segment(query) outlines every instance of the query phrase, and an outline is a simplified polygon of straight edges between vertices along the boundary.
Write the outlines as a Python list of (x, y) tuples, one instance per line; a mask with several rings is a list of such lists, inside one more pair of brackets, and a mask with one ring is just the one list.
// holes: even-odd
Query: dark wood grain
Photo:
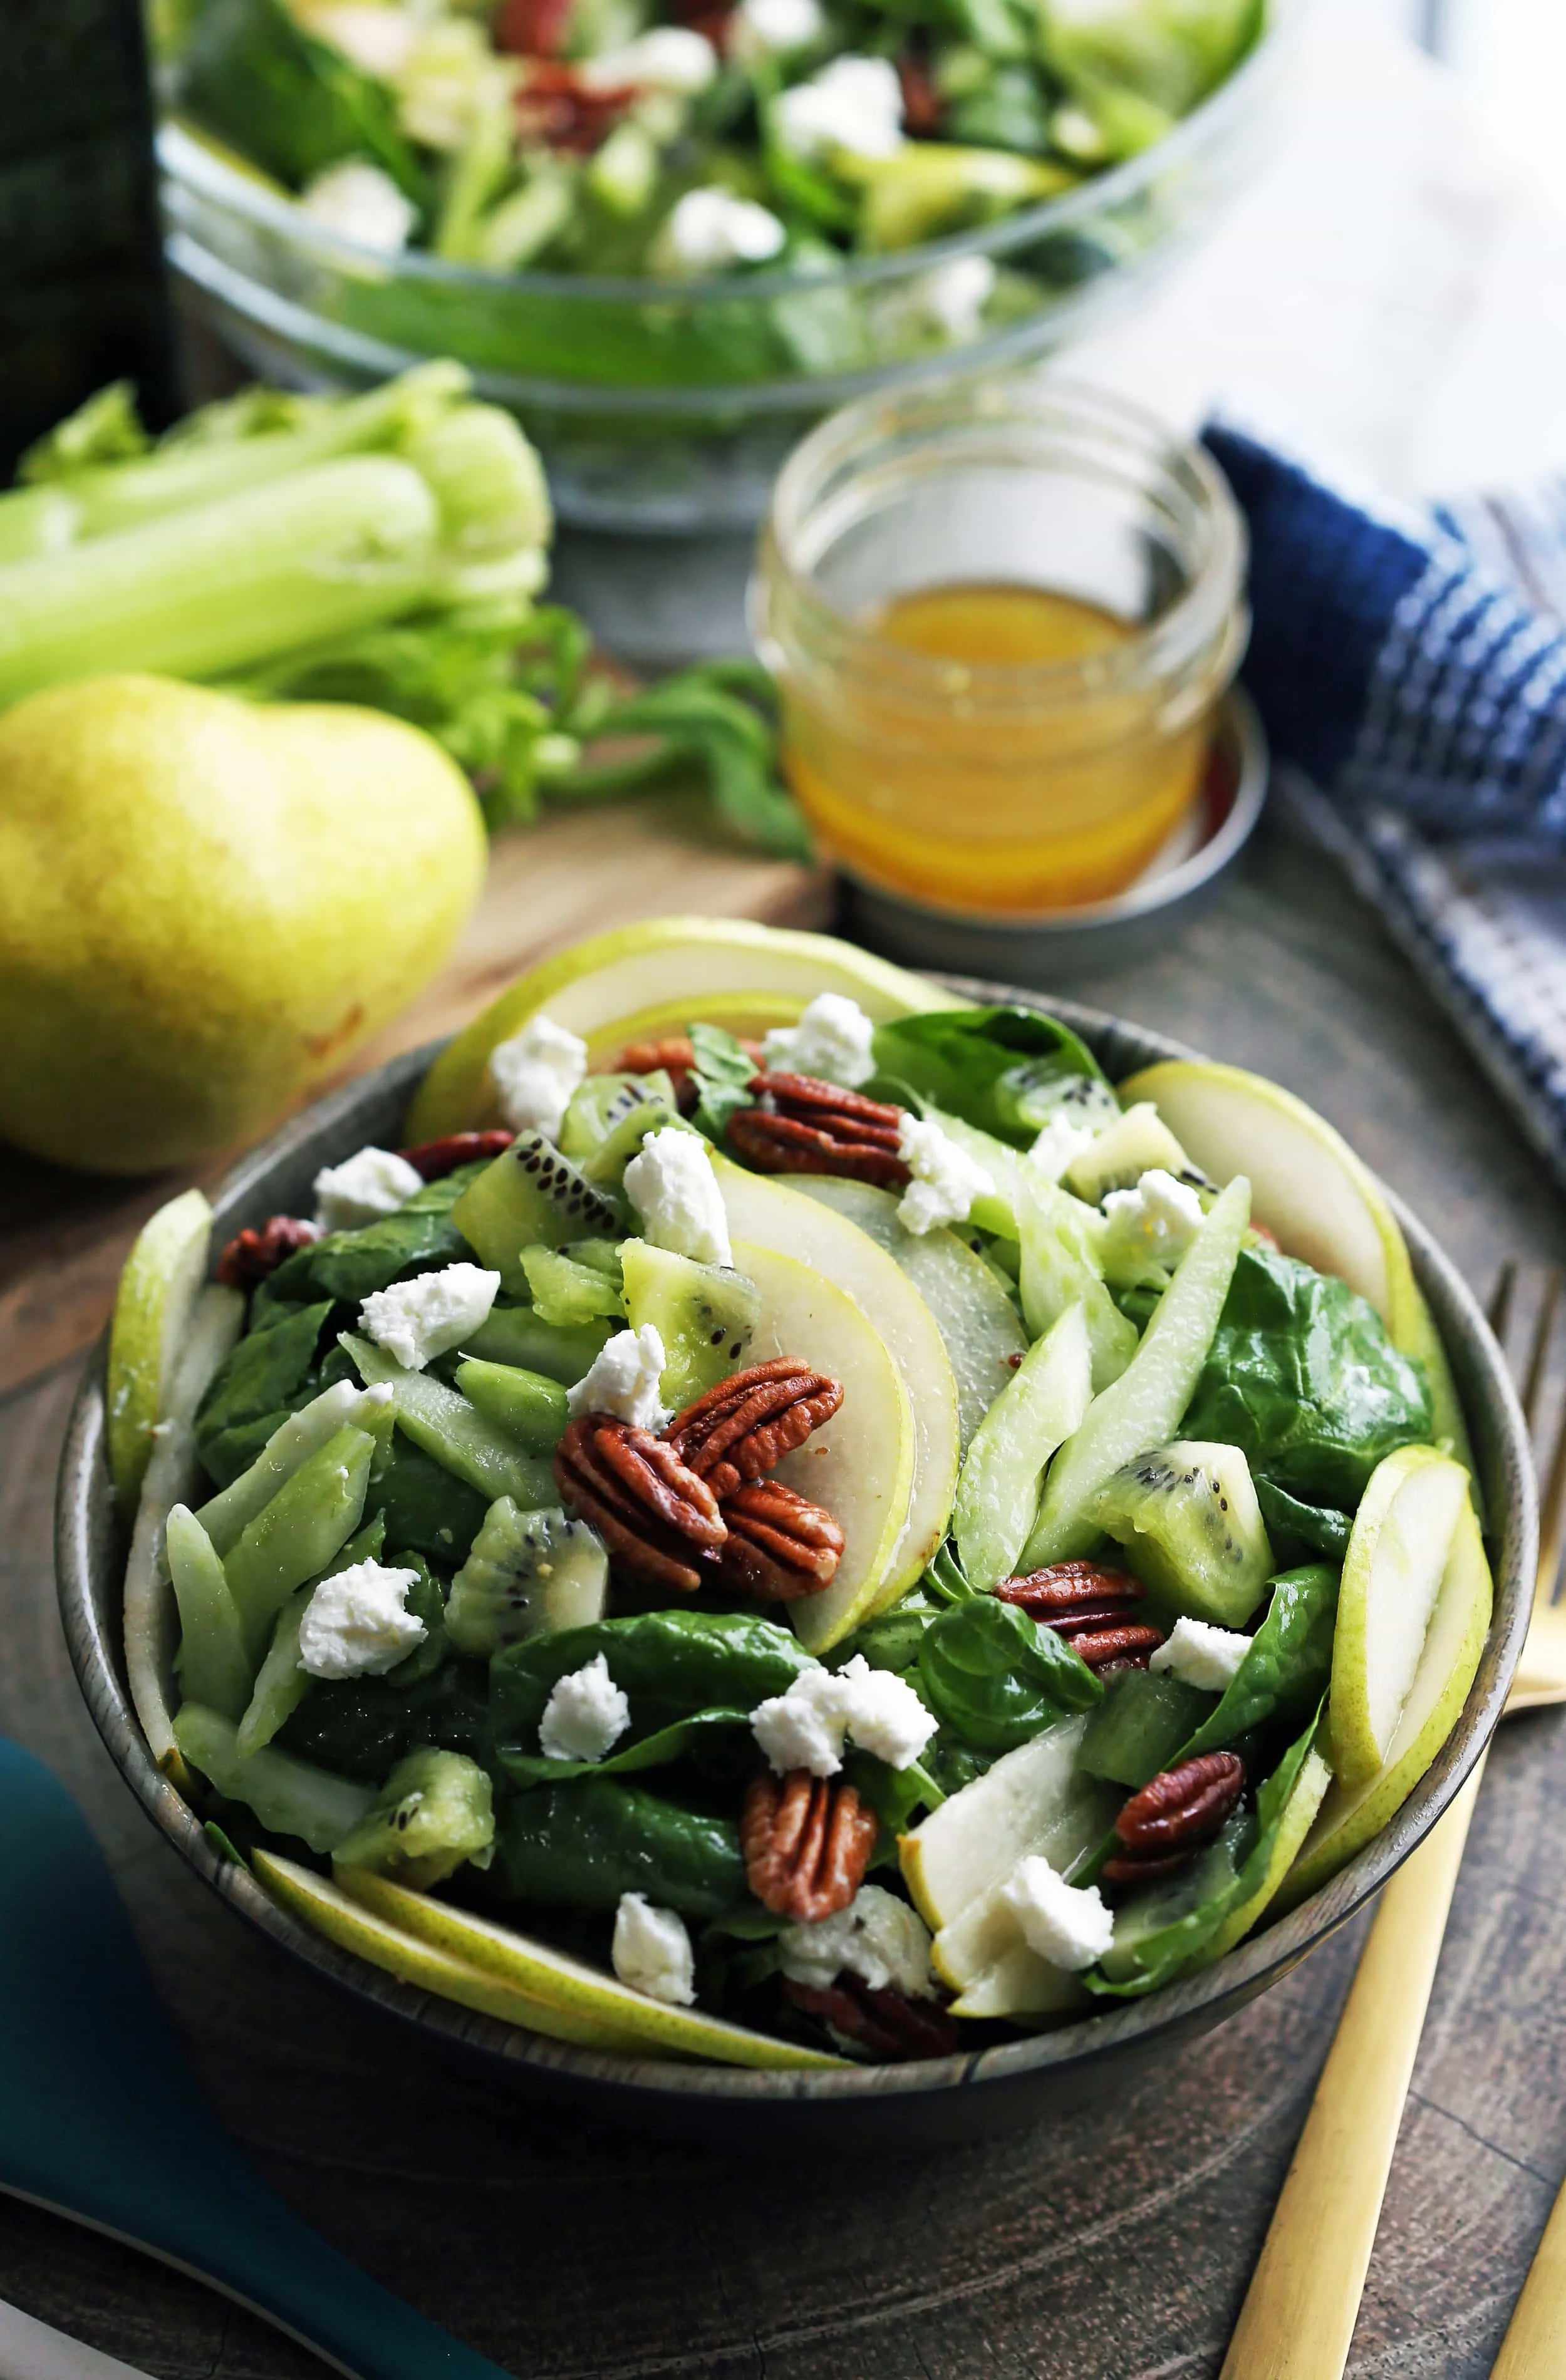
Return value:
[[(1126, 2097), (1012, 2141), (881, 2166), (747, 2164), (613, 2131), (494, 2091), (295, 1970), (210, 1900), (145, 1823), (103, 1754), (78, 1701), (54, 1614), (48, 1546), (50, 1477), (73, 1380), (64, 1369), (0, 1403), (0, 1724), (44, 1755), (78, 1793), (114, 1864), (161, 1990), (225, 2120), (289, 2200), (365, 2267), (525, 2380), (1199, 2380), (1215, 2373), (1353, 1966), (1357, 1929)], [(1548, 1851), (1566, 1785), (1564, 1722), (1545, 1713), (1508, 1723), (1487, 1774), (1354, 2348), (1354, 2374), (1473, 2380), (1487, 2373), (1566, 2161), (1566, 1880)], [(1340, 1123), (1482, 1286), (1503, 1250), (1538, 1264), (1566, 1253), (1559, 1206), (1490, 1093), (1371, 919), (1315, 855), (1275, 825), (1215, 912), (1148, 962), (1080, 987), (1088, 998), (1288, 1082)], [(0, 2293), (166, 2380), (289, 2380), (313, 2367), (300, 2352), (191, 2284), (42, 2215), (0, 2203)]]

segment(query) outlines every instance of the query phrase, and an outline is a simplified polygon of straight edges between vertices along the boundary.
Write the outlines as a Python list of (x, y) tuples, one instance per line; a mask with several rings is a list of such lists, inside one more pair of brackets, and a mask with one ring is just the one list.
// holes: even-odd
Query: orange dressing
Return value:
[[(896, 597), (864, 625), (883, 643), (942, 665), (915, 690), (884, 671), (840, 681), (830, 709), (785, 689), (785, 761), (797, 795), (821, 836), (849, 868), (896, 892), (942, 906), (1021, 913), (1079, 905), (1122, 891), (1141, 873), (1197, 797), (1208, 735), (1205, 717), (1169, 732), (1159, 716), (1159, 695), (1138, 675), (1095, 669), (1145, 633), (1141, 626), (1074, 597), (1026, 585), (953, 583)], [(996, 683), (989, 671), (1075, 663), (1051, 681)]]

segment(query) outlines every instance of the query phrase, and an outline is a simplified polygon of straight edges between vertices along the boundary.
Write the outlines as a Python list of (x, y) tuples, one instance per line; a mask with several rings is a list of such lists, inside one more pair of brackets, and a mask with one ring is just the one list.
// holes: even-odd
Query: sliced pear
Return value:
[[(1036, 1775), (1037, 1792), (1009, 1833), (1004, 1811), (994, 1815), (996, 1852), (1030, 1829), (1025, 1847), (935, 1935), (931, 1955), (936, 1973), (957, 1993), (981, 1995), (992, 2013), (1042, 2013), (1071, 2001), (1058, 1987), (1064, 1975), (1027, 1948), (1017, 1917), (1002, 1895), (1021, 1857), (1042, 1855), (1062, 1875), (1101, 1843), (1125, 1797), (1116, 1788), (1077, 1771), (1062, 1779), (1041, 1768)], [(994, 2004), (1002, 1992), (1031, 1995), (1009, 2011)], [(964, 1827), (986, 1816), (981, 1806), (960, 1818)], [(968, 1858), (968, 1877), (977, 1872), (979, 1859)], [(991, 1865), (989, 1846), (982, 1857), (987, 1874)], [(931, 1870), (944, 1880), (945, 1869)]]
[[(878, 1331), (901, 1378), (912, 1407), (915, 1430), (914, 1473), (904, 1536), (885, 1575), (874, 1609), (890, 1605), (921, 1574), (945, 1534), (957, 1476), (960, 1440), (956, 1387), (942, 1337), (929, 1308), (909, 1277), (865, 1232), (832, 1208), (766, 1176), (752, 1174), (720, 1156), (713, 1159), (733, 1239), (774, 1249), (809, 1267), (849, 1293)], [(823, 1649), (800, 1625), (801, 1637), (816, 1650)], [(810, 1606), (795, 1605), (796, 1624)], [(805, 1489), (805, 1474), (794, 1483)], [(792, 1346), (779, 1352), (807, 1353)]]
[(880, 1335), (854, 1297), (824, 1273), (777, 1250), (734, 1240), (734, 1260), (761, 1293), (761, 1317), (749, 1354), (759, 1363), (784, 1354), (800, 1357), (841, 1381), (844, 1393), (841, 1410), (772, 1474), (830, 1512), (844, 1532), (844, 1550), (831, 1586), (785, 1607), (800, 1639), (812, 1652), (825, 1652), (876, 1609), (889, 1578), (899, 1576), (909, 1524), (917, 1459), (914, 1415), (904, 1381)]
[(584, 1961), (480, 1916), (361, 1872), (344, 1872), (342, 1886), (366, 1911), (453, 1959), (529, 1994), (557, 2013), (613, 2026), (646, 2054), (674, 2054), (725, 2064), (772, 2070), (837, 2068), (843, 2059), (768, 2037), (723, 2019), (655, 2001)]
[(1119, 1378), (1095, 1398), (1076, 1433), (1068, 1439), (1050, 1469), (1038, 1519), (1021, 1558), (1026, 1570), (1086, 1552), (1100, 1534), (1096, 1513), (1099, 1493), (1123, 1463), (1172, 1437), (1191, 1398), (1219, 1320), (1249, 1216), (1249, 1186), (1242, 1176), (1225, 1187), (1186, 1251), (1160, 1300), (1135, 1354)]
[(1376, 1308), (1399, 1350), (1424, 1362), (1434, 1402), (1433, 1432), (1473, 1474), (1475, 1468), (1468, 1433), (1447, 1355), (1414, 1277), (1402, 1233), (1379, 1182), (1333, 1127), (1303, 1101), (1278, 1085), (1242, 1069), (1203, 1062), (1164, 1062), (1138, 1073), (1118, 1087), (1123, 1100), (1152, 1100), (1199, 1169), (1220, 1184), (1243, 1172), (1252, 1183), (1253, 1220), (1272, 1232), (1283, 1251), (1345, 1282)]
[(1468, 1503), (1468, 1476), (1462, 1465), (1431, 1447), (1402, 1448), (1377, 1465), (1359, 1504), (1343, 1565), (1334, 1635), (1329, 1709), (1333, 1767), (1345, 1789), (1368, 1784), (1381, 1770), (1413, 1684), (1463, 1509)]
[(176, 1359), (188, 1335), (195, 1302), (205, 1276), (212, 1232), (212, 1211), (201, 1191), (192, 1188), (159, 1208), (141, 1229), (121, 1274), (111, 1327), (106, 1389), (109, 1467), (122, 1514), (131, 1515), (152, 1451), (152, 1431), (163, 1415)]
[(971, 1444), (963, 1467), (952, 1517), (952, 1530), (966, 1576), (973, 1586), (989, 1592), (1014, 1572), (1037, 1515), (1044, 1469), (1058, 1447), (1080, 1427), (1091, 1398), (1092, 1361), (1087, 1325), (1082, 1305), (1074, 1305), (1036, 1342), (990, 1408)]
[(825, 990), (846, 993), (878, 1021), (966, 1003), (898, 967), (830, 937), (773, 929), (747, 920), (677, 916), (646, 920), (582, 941), (522, 977), (455, 1038), (431, 1067), (413, 1102), (406, 1133), (419, 1142), (474, 1125), (490, 1114), (489, 1052), (541, 1011), (588, 1041), (594, 1062), (614, 1056), (626, 1041), (679, 1029), (698, 1018), (738, 1031), (794, 1021), (809, 1000)]
[[(1039, 1853), (1062, 1869), (1099, 1838), (1108, 1818), (1094, 1828), (1106, 1796), (1111, 1819), (1123, 1796), (1077, 1772), (1076, 1762), (1087, 1718), (1080, 1715), (1058, 1721), (996, 1762), (986, 1774), (950, 1797), (898, 1843), (903, 1873), (916, 1904), (937, 1937), (1009, 1877), (1024, 1856)], [(965, 1979), (988, 1964), (987, 1944), (977, 1941), (964, 1964)]]
[(1477, 1520), (1466, 1500), (1460, 1505), (1451, 1547), (1416, 1670), (1391, 1742), (1375, 1777), (1354, 1788), (1333, 1781), (1298, 1858), (1277, 1895), (1280, 1910), (1292, 1907), (1315, 1890), (1387, 1825), (1437, 1757), (1463, 1706), (1475, 1675), (1490, 1622), (1494, 1589)]
[(951, 2004), (948, 2013), (963, 2019), (1027, 2021), (1063, 2017), (1090, 2006), (1090, 1998), (1078, 1975), (1050, 1964), (1021, 1940), (1013, 1944), (970, 1983)]
[(403, 1982), (499, 2019), (577, 2046), (637, 2054), (640, 2045), (633, 2034), (586, 2013), (558, 2008), (504, 1978), (418, 1938), (322, 1876), (262, 1849), (254, 1853), (254, 1870), (275, 1900), (336, 1944)]
[(1225, 1918), (1193, 1962), (1197, 1967), (1213, 1963), (1251, 1932), (1277, 1896), (1311, 1828), (1332, 1780), (1331, 1764), (1320, 1748), (1314, 1743), (1304, 1762), (1281, 1815), (1265, 1878), (1257, 1890)]
[(996, 1399), (1014, 1376), (1014, 1357), (1026, 1354), (1028, 1342), (1011, 1300), (991, 1268), (951, 1230), (938, 1228), (921, 1235), (909, 1232), (897, 1219), (897, 1196), (865, 1184), (828, 1177), (799, 1176), (792, 1186), (848, 1218), (890, 1255), (913, 1282), (928, 1305), (943, 1339), (956, 1383), (961, 1445), (966, 1450)]

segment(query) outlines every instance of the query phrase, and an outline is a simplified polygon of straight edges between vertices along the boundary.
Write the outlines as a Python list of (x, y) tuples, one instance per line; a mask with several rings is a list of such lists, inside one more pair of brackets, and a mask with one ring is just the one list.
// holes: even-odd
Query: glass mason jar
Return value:
[(1200, 792), (1213, 709), (1234, 674), (1247, 638), (1244, 527), (1227, 485), (1206, 454), (1122, 399), (1031, 373), (952, 382), (844, 407), (802, 443), (781, 473), (761, 540), (751, 612), (758, 648), (782, 689), (785, 769), (823, 844), (852, 877), (938, 909), (1027, 917), (1104, 899), (1127, 887), (1182, 828)]

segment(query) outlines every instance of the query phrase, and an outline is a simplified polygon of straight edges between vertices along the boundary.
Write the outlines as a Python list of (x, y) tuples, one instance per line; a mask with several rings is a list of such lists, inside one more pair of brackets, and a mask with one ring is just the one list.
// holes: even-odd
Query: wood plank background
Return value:
[[(1215, 2035), (1177, 2053), (1135, 2092), (1006, 2142), (871, 2166), (727, 2158), (609, 2130), (474, 2079), (294, 1968), (202, 1891), (137, 1810), (97, 1743), (69, 1674), (54, 1606), (48, 1536), (52, 1474), (75, 1375), (71, 1366), (0, 1402), (0, 1725), (39, 1752), (75, 1790), (107, 1849), (162, 1993), (225, 2121), (281, 2192), (348, 2254), (524, 2380), (1203, 2380), (1215, 2374), (1353, 1967), (1358, 1933), (1344, 1936)], [(1566, 1714), (1511, 1721), (1493, 1754), (1474, 1828), (1354, 2348), (1355, 2380), (1483, 2380), (1566, 2163), (1566, 1889), (1553, 1848), (1566, 1781)], [(1566, 1255), (1560, 1202), (1422, 991), (1334, 873), (1276, 821), (1215, 910), (1145, 962), (1075, 990), (1223, 1056), (1273, 1073), (1327, 1111), (1427, 1220), (1479, 1286), (1509, 1251), (1536, 1269)], [(0, 2201), (0, 2295), (167, 2380), (306, 2380), (311, 2359), (190, 2282), (49, 2217)]]

